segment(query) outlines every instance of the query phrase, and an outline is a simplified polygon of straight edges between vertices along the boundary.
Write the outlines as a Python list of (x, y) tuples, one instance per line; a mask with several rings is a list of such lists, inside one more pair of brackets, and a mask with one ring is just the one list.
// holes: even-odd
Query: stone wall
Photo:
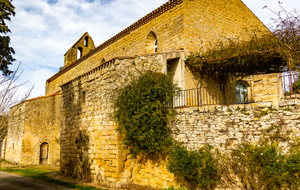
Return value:
[(53, 95), (27, 100), (21, 104), (19, 109), (9, 120), (9, 125), (7, 139), (6, 160), (23, 165), (40, 164), (40, 147), (42, 143), (48, 143), (49, 147), (48, 152), (48, 159), (47, 164), (59, 164), (60, 152), (60, 133), (61, 111), (61, 94), (55, 94)]
[(227, 144), (241, 142), (241, 138), (244, 136), (253, 142), (257, 141), (259, 137), (261, 137), (263, 131), (273, 126), (283, 126), (283, 133), (291, 130), (295, 136), (300, 136), (300, 100), (283, 100), (279, 102), (269, 102), (223, 106), (210, 106), (194, 108), (177, 109), (176, 119), (172, 124), (172, 129), (174, 132), (174, 138), (179, 141), (184, 142), (188, 149), (193, 150), (200, 148), (203, 145), (207, 143), (214, 146), (222, 148)]
[(119, 181), (128, 182), (132, 175), (132, 163), (129, 161), (131, 158), (127, 151), (123, 148), (121, 138), (116, 131), (116, 125), (110, 116), (112, 112), (111, 101), (114, 96), (115, 88), (125, 85), (133, 76), (137, 76), (139, 72), (150, 69), (158, 71), (162, 71), (163, 66), (160, 64), (167, 56), (162, 54), (158, 54), (146, 57), (134, 57), (123, 59), (115, 59), (114, 61), (96, 69), (67, 83), (62, 86), (62, 98), (63, 104), (61, 138), (61, 170), (65, 175), (87, 180), (92, 179), (99, 182), (107, 182), (114, 183)]
[(48, 143), (49, 147), (48, 152), (48, 164), (52, 164), (56, 165), (60, 163), (60, 134), (61, 112), (61, 94), (58, 94), (47, 97), (30, 100), (26, 102), (26, 107), (23, 138), (22, 142), (23, 146), (22, 151), (22, 165), (36, 164), (40, 164), (40, 147), (42, 143)]
[(200, 52), (204, 50), (213, 43), (222, 37), (235, 37), (233, 36), (244, 34), (246, 28), (249, 29), (252, 27), (255, 27), (263, 30), (268, 31), (268, 30), (263, 24), (247, 7), (241, 0), (208, 0), (185, 0), (184, 3), (184, 33), (184, 47), (187, 52), (194, 51)]
[(16, 110), (13, 115), (9, 118), (8, 123), (7, 141), (6, 150), (6, 160), (7, 160), (14, 163), (21, 163), (22, 153), (22, 142), (24, 129), (25, 111), (25, 104), (24, 102), (17, 105), (12, 108)]
[(273, 74), (255, 75), (248, 78), (252, 81), (253, 81), (252, 91), (253, 97), (253, 101), (256, 102), (260, 102), (277, 101), (282, 99), (284, 95), (283, 93), (283, 89), (282, 78), (280, 73), (271, 73)]

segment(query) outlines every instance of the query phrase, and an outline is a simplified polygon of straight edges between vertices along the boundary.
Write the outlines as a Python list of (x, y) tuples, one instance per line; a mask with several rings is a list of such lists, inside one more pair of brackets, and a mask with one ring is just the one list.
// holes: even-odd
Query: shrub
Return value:
[(300, 92), (300, 81), (298, 80), (296, 80), (292, 85), (293, 92), (296, 94), (299, 94)]
[(237, 187), (241, 189), (254, 189), (252, 190), (271, 189), (273, 190), (286, 188), (293, 189), (298, 189), (299, 185), (300, 163), (300, 156), (299, 151), (291, 151), (287, 154), (284, 155), (277, 142), (268, 140), (268, 138), (262, 138), (259, 143), (255, 144), (248, 142), (243, 142), (235, 149), (230, 152), (226, 157), (222, 169), (223, 177), (226, 183), (232, 187)]
[(167, 107), (174, 97), (177, 88), (173, 83), (172, 78), (160, 73), (151, 71), (147, 71), (137, 79), (133, 79), (131, 83), (120, 89), (119, 94), (114, 103), (115, 109), (114, 116), (118, 124), (118, 131), (122, 134), (124, 134), (124, 143), (129, 149), (134, 156), (139, 155), (145, 157), (161, 156), (167, 153), (172, 143), (172, 137), (170, 136), (171, 130), (168, 126), (172, 113), (172, 109)]
[(173, 147), (170, 154), (168, 158), (168, 170), (173, 173), (176, 178), (190, 189), (194, 189), (198, 188), (205, 189), (214, 189), (220, 180), (220, 175), (218, 174), (217, 161), (214, 157), (211, 151), (212, 147), (208, 145), (204, 146), (197, 151), (189, 151), (184, 147), (177, 143), (174, 143)]

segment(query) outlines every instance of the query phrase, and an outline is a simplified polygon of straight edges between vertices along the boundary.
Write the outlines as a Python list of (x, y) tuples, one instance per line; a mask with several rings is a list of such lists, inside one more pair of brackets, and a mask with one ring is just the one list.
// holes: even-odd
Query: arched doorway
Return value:
[(48, 143), (45, 142), (41, 144), (40, 149), (40, 164), (48, 164), (48, 151), (49, 147)]

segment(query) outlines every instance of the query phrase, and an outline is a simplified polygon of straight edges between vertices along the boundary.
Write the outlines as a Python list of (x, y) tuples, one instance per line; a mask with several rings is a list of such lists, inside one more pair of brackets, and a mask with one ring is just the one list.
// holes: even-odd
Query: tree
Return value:
[[(32, 88), (22, 95), (18, 94), (17, 92), (20, 86), (21, 86), (26, 83), (18, 84), (17, 81), (20, 76), (21, 76), (22, 72), (18, 74), (19, 65), (15, 71), (11, 72), (11, 74), (9, 75), (0, 75), (0, 139), (2, 139), (7, 133), (8, 121), (9, 118), (15, 114), (15, 113), (21, 105), (20, 103), (24, 102), (29, 96), (32, 90)], [(19, 104), (20, 106), (13, 106), (16, 105)]]
[(267, 8), (271, 11), (276, 14), (277, 18), (273, 18), (272, 20), (274, 21), (273, 25), (271, 28), (272, 33), (279, 39), (281, 43), (280, 47), (280, 51), (279, 51), (282, 55), (287, 61), (292, 69), (295, 70), (299, 70), (300, 62), (300, 14), (299, 10), (294, 9), (293, 11), (287, 11), (282, 5), (283, 2), (279, 1), (278, 1), (280, 8), (281, 6), (281, 11), (277, 12), (274, 11), (266, 6), (263, 8)]
[(11, 16), (15, 16), (15, 10), (14, 12), (15, 7), (11, 4), (12, 0), (0, 0), (0, 23), (1, 21), (0, 32), (1, 36), (0, 37), (0, 69), (4, 75), (8, 75), (12, 73), (13, 72), (9, 70), (8, 66), (9, 64), (10, 66), (15, 59), (11, 55), (15, 53), (14, 48), (10, 47), (10, 37), (5, 35), (10, 32), (11, 32), (7, 25), (6, 26), (6, 21), (11, 21)]

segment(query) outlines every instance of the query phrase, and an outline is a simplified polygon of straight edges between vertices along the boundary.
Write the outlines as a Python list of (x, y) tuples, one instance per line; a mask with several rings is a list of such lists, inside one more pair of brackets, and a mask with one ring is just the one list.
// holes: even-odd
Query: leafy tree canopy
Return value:
[(11, 73), (11, 72), (8, 67), (15, 59), (11, 55), (15, 53), (13, 48), (11, 47), (10, 46), (10, 37), (8, 36), (3, 36), (5, 35), (10, 32), (11, 32), (7, 25), (6, 26), (6, 21), (10, 21), (11, 20), (11, 16), (15, 16), (15, 10), (14, 12), (15, 7), (11, 4), (12, 0), (0, 0), (0, 27), (0, 66), (1, 64), (0, 69), (4, 75), (7, 75)]

